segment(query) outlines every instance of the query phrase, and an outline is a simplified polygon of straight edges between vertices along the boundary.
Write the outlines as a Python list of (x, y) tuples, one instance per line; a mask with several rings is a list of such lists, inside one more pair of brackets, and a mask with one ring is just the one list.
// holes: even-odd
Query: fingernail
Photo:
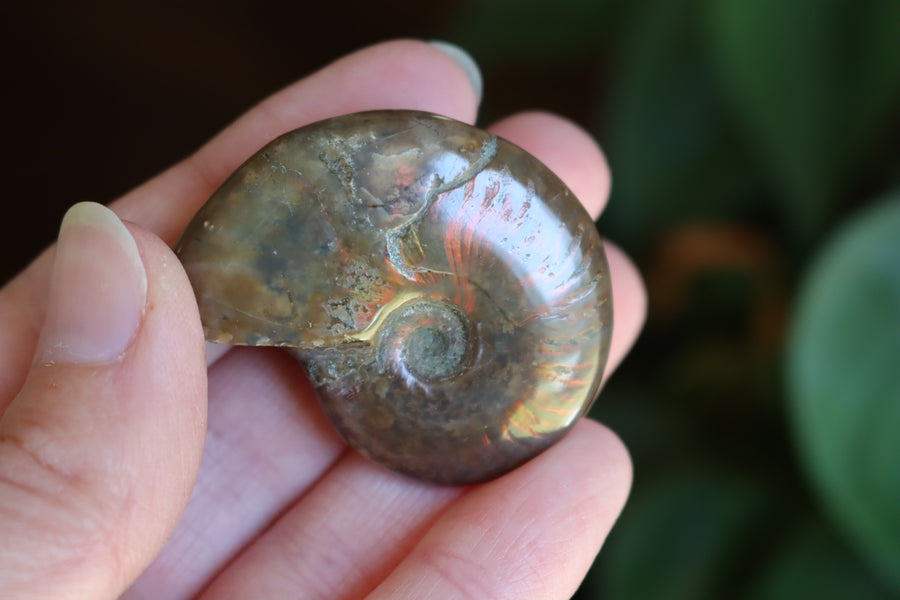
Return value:
[(99, 204), (84, 202), (70, 208), (63, 219), (59, 234), (49, 288), (48, 308), (37, 357), (44, 363), (104, 363), (120, 360), (136, 333), (142, 319), (146, 300), (147, 278), (135, 240), (119, 218), (109, 209)]
[(452, 58), (463, 70), (467, 75), (476, 97), (476, 101), (480, 103), (483, 91), (483, 79), (479, 68), (476, 62), (470, 54), (460, 47), (451, 43), (439, 40), (433, 40), (429, 43)]

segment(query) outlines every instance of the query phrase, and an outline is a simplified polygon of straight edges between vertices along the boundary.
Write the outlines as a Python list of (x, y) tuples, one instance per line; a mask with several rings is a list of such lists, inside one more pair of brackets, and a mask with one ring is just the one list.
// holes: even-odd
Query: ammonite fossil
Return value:
[(471, 126), (443, 117), (414, 111), (377, 111), (343, 116), (315, 123), (279, 137), (251, 157), (215, 192), (186, 229), (176, 249), (195, 290), (207, 339), (217, 343), (288, 347), (298, 358), (314, 385), (325, 413), (349, 444), (370, 459), (412, 477), (445, 484), (477, 483), (513, 469), (557, 441), (588, 408), (598, 389), (608, 350), (612, 324), (610, 284), (602, 244), (591, 218), (561, 180), (529, 154), (510, 143)]

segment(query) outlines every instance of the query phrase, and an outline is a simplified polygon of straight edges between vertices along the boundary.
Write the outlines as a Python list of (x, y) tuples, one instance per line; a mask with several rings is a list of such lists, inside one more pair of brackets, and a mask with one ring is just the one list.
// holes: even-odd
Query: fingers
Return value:
[[(295, 359), (280, 350), (259, 348), (238, 348), (221, 359), (210, 371), (209, 384), (210, 407), (208, 432), (202, 468), (189, 505), (161, 555), (125, 594), (124, 598), (191, 598), (243, 548), (270, 525), (286, 507), (322, 477), (346, 449), (320, 410), (311, 388)], [(190, 565), (185, 564), (184, 557), (190, 555)]]
[(624, 504), (631, 482), (630, 460), (622, 444), (611, 432), (591, 421), (582, 421), (558, 444), (522, 467), (499, 479), (474, 489), (447, 509), (405, 559), (367, 598), (371, 600), (433, 598), (569, 598), (576, 590)]
[[(362, 598), (386, 578), (427, 579), (420, 589), (406, 590), (407, 581), (388, 583), (375, 597), (454, 597), (456, 579), (465, 584), (484, 579), (482, 571), (496, 571), (484, 586), (468, 587), (468, 597), (501, 598), (507, 575), (520, 585), (510, 598), (569, 597), (584, 575), (624, 503), (630, 484), (630, 461), (618, 438), (594, 422), (581, 424), (559, 445), (520, 469), (463, 496), (465, 489), (429, 486), (388, 472), (349, 452), (326, 476), (219, 575), (202, 597), (206, 600), (229, 597), (288, 597), (303, 589), (305, 598)], [(475, 542), (485, 550), (459, 565), (453, 556), (469, 557)], [(440, 592), (429, 596), (422, 591), (439, 582)], [(515, 563), (517, 573), (509, 573), (510, 563)], [(478, 572), (464, 572), (477, 566)], [(482, 532), (486, 539), (475, 539)]]
[(111, 211), (97, 204), (81, 204), (71, 208), (62, 225), (50, 281), (47, 317), (25, 384), (0, 421), (0, 597), (71, 597), (114, 598), (147, 565), (166, 539), (187, 501), (199, 465), (205, 426), (205, 371), (202, 334), (187, 279), (170, 250), (154, 236), (135, 229), (133, 235)]
[(555, 447), (518, 470), (467, 493), (463, 489), (434, 487), (389, 473), (348, 452), (330, 472), (219, 575), (201, 597), (205, 600), (230, 597), (290, 597), (302, 589), (306, 598), (361, 598), (379, 586), (373, 597), (567, 598), (580, 582), (623, 505), (630, 486), (630, 461), (620, 441), (609, 431), (593, 422), (584, 422)]
[(290, 509), (224, 571), (206, 591), (202, 598), (211, 599), (226, 597), (294, 597), (300, 589), (306, 599), (362, 598), (378, 584), (408, 553), (443, 508), (464, 493), (463, 489), (432, 486), (390, 473), (352, 452), (347, 454), (298, 504)]
[(53, 258), (52, 250), (46, 250), (28, 268), (0, 290), (0, 334), (0, 417), (21, 387), (28, 372), (46, 312), (47, 290)]
[(373, 109), (410, 109), (430, 111), (468, 122), (474, 121), (477, 108), (477, 99), (466, 71), (445, 52), (427, 43), (409, 40), (389, 42), (372, 46), (343, 58), (265, 100), (219, 134), (190, 158), (119, 200), (114, 206), (117, 213), (152, 230), (172, 245), (190, 218), (218, 185), (239, 165), (263, 145), (281, 134), (311, 122), (338, 115)]
[(646, 320), (647, 304), (647, 291), (637, 267), (617, 245), (606, 241), (605, 248), (612, 282), (613, 298), (613, 328), (610, 352), (604, 376), (606, 380), (618, 366), (636, 342)]

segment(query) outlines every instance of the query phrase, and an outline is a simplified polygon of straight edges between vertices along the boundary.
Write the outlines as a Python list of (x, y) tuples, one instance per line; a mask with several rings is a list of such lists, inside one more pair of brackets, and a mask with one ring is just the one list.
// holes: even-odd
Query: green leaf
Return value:
[(877, 582), (870, 571), (835, 536), (832, 532), (818, 523), (808, 522), (802, 524), (791, 534), (786, 543), (773, 554), (767, 568), (753, 580), (758, 581), (747, 598), (751, 600), (794, 600), (812, 597), (816, 600), (845, 600), (853, 598), (863, 598), (867, 600), (889, 600), (897, 597)]
[(893, 0), (711, 0), (708, 23), (709, 37), (720, 76), (728, 88), (734, 109), (744, 120), (744, 130), (756, 146), (760, 163), (766, 164), (790, 202), (781, 203), (795, 233), (808, 240), (826, 220), (836, 200), (846, 191), (854, 172), (872, 148), (873, 140), (884, 133), (900, 101), (900, 3)]
[(788, 379), (796, 439), (814, 485), (839, 525), (875, 566), (900, 590), (900, 192), (845, 227), (822, 253), (804, 285), (796, 307), (795, 321), (789, 348)]
[(699, 25), (702, 5), (698, 0), (653, 0), (641, 5), (613, 57), (619, 78), (612, 90), (610, 105), (602, 117), (603, 141), (613, 173), (613, 199), (604, 218), (604, 230), (614, 232), (617, 239), (631, 246), (646, 241), (679, 223), (701, 219), (728, 219), (744, 211), (756, 195), (758, 175), (747, 167), (747, 156), (737, 137), (738, 130), (729, 114), (710, 60), (702, 44)]
[(718, 591), (733, 571), (745, 543), (754, 536), (765, 514), (766, 494), (762, 489), (719, 471), (681, 472), (676, 476), (658, 480), (648, 488), (637, 490), (604, 548), (601, 574), (591, 585), (602, 588), (602, 597), (614, 600), (648, 599), (685, 600), (720, 597)]

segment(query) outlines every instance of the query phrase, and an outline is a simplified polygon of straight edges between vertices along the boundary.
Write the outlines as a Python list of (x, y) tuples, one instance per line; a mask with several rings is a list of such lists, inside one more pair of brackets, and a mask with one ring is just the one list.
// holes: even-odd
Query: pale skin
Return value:
[[(100, 207), (78, 213), (105, 221), (129, 252), (104, 251), (104, 238), (91, 238), (91, 227), (74, 228), (0, 291), (0, 597), (6, 598), (409, 598), (569, 598), (578, 587), (624, 504), (631, 482), (631, 463), (622, 442), (604, 426), (585, 418), (556, 446), (520, 468), (492, 482), (465, 488), (434, 487), (386, 471), (351, 452), (323, 419), (310, 388), (292, 359), (278, 350), (205, 346), (190, 285), (170, 249), (189, 219), (225, 176), (262, 145), (283, 132), (323, 118), (368, 109), (401, 108), (434, 112), (472, 123), (478, 103), (465, 72), (450, 57), (424, 42), (400, 41), (370, 47), (340, 60), (265, 100), (188, 158), (109, 205), (124, 224)], [(608, 168), (599, 147), (582, 129), (555, 115), (531, 112), (514, 115), (488, 128), (536, 155), (567, 183), (595, 218), (601, 213), (611, 185)], [(86, 268), (105, 286), (109, 316), (96, 322), (134, 322), (120, 350), (62, 341), (56, 323), (77, 309), (78, 282), (66, 284), (66, 268), (78, 247), (96, 250)], [(608, 374), (612, 372), (632, 345), (644, 320), (645, 292), (635, 266), (611, 243), (607, 248), (614, 291), (615, 327)]]

